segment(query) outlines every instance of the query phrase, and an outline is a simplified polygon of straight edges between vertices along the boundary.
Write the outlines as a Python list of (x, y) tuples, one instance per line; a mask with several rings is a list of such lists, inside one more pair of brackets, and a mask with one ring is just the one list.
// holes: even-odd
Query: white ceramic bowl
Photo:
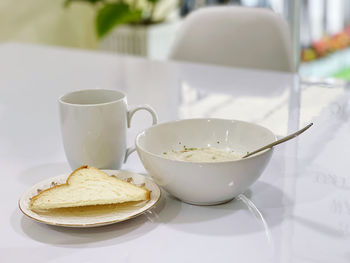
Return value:
[(212, 205), (227, 202), (248, 189), (260, 176), (272, 156), (273, 148), (247, 158), (234, 161), (197, 163), (171, 160), (164, 157), (163, 152), (182, 149), (186, 147), (206, 147), (229, 148), (235, 151), (245, 153), (250, 152), (276, 140), (275, 136), (270, 130), (258, 125), (242, 121), (218, 119), (188, 119), (178, 121), (159, 124), (151, 127), (140, 133), (136, 138), (136, 146), (138, 154), (145, 168), (155, 181), (159, 185), (171, 194), (185, 202), (198, 205)]

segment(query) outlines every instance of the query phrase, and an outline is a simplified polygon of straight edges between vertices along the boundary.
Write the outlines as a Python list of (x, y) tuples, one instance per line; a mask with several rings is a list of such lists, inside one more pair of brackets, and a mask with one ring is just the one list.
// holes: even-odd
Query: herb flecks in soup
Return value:
[(163, 157), (173, 160), (183, 161), (190, 162), (218, 162), (231, 161), (240, 159), (243, 155), (242, 153), (238, 153), (231, 150), (220, 149), (215, 147), (197, 148), (191, 147), (189, 148), (185, 146), (183, 150), (172, 150), (167, 152), (163, 152)]

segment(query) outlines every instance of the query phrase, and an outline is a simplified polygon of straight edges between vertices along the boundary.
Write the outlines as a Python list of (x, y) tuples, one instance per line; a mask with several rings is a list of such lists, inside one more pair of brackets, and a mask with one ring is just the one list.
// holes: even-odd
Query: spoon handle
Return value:
[(257, 150), (247, 154), (241, 158), (245, 158), (250, 156), (267, 149), (270, 148), (271, 148), (276, 145), (280, 144), (296, 137), (308, 129), (314, 124), (312, 123), (311, 123), (307, 125), (307, 126), (300, 130), (283, 138), (265, 146)]

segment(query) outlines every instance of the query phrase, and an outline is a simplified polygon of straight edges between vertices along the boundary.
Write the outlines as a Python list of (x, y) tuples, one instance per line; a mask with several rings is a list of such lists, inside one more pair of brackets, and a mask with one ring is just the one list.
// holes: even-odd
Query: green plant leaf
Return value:
[(95, 4), (98, 2), (102, 2), (104, 0), (65, 0), (64, 5), (64, 7), (68, 7), (72, 2), (84, 2), (88, 3)]
[(153, 4), (155, 4), (160, 1), (158, 0), (146, 0), (149, 2)]
[(160, 0), (146, 0), (149, 2), (154, 4), (158, 2)]
[(104, 36), (111, 30), (118, 25), (130, 23), (135, 22), (140, 22), (142, 18), (142, 10), (135, 9), (131, 9), (129, 5), (125, 3), (120, 2), (118, 3), (113, 3), (107, 4), (98, 11), (96, 19), (96, 29), (98, 37), (100, 38)]

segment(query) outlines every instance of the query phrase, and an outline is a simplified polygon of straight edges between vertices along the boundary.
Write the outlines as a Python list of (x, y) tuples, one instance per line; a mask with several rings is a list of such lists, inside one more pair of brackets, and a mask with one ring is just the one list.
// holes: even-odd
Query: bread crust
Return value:
[(55, 185), (51, 187), (41, 191), (36, 195), (31, 198), (29, 206), (31, 210), (33, 205), (33, 204), (36, 199), (43, 193), (51, 190), (55, 188), (57, 188), (67, 186), (69, 185), (69, 180), (72, 175), (77, 171), (86, 168), (88, 168), (88, 165), (84, 165), (74, 170), (68, 177), (65, 184)]
[(139, 187), (142, 188), (147, 191), (147, 193), (146, 200), (150, 200), (151, 191), (149, 190), (145, 187)]

